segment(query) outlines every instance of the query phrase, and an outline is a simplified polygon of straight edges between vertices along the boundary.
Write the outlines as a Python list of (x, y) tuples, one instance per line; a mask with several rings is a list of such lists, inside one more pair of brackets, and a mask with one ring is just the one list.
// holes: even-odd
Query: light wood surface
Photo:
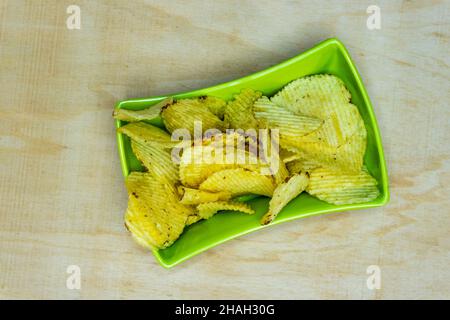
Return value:
[[(38, 1), (0, 0), (0, 283), (0, 298), (62, 298), (73, 299), (112, 298), (260, 298), (264, 299), (339, 298), (387, 299), (396, 298), (450, 298), (450, 186), (449, 27), (450, 1), (220, 1)], [(124, 229), (122, 217), (127, 201), (119, 161), (111, 113), (115, 102), (125, 99), (191, 90), (238, 78), (280, 62), (305, 50), (324, 39), (336, 36), (346, 45), (359, 69), (373, 103), (382, 135), (390, 177), (391, 201), (386, 207), (303, 219), (242, 237), (214, 248), (170, 270), (160, 268), (151, 254), (138, 247)], [(77, 264), (81, 269), (82, 290), (66, 289), (66, 267)], [(68, 30), (66, 7), (75, 3), (81, 7), (81, 30)], [(366, 268), (371, 265), (379, 265), (382, 277), (381, 290), (368, 290)], [(366, 9), (372, 3), (381, 8), (381, 30), (368, 30)]]

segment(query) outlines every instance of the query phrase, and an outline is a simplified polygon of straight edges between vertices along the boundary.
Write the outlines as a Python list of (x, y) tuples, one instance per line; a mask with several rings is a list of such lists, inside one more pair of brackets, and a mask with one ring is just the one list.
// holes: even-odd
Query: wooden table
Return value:
[[(185, 1), (36, 1), (0, 0), (0, 253), (0, 298), (170, 298), (340, 298), (386, 299), (395, 298), (450, 298), (450, 186), (449, 27), (450, 3), (446, 1), (377, 1), (381, 14), (381, 30), (369, 30), (366, 26), (368, 4), (357, 1), (324, 2), (300, 1), (190, 1), (188, 6)], [(383, 138), (390, 178), (391, 202), (387, 207), (298, 220), (233, 240), (208, 251), (171, 270), (161, 268), (151, 255), (136, 245), (124, 228), (122, 217), (127, 201), (118, 157), (111, 111), (118, 100), (191, 90), (238, 78), (280, 62), (305, 50), (324, 39), (337, 36), (348, 48), (358, 67), (373, 102)], [(74, 2), (81, 8), (81, 29), (68, 30), (66, 8)], [(81, 268), (81, 290), (71, 290), (66, 287), (67, 269), (71, 264)], [(381, 271), (381, 289), (371, 291), (366, 284), (369, 265), (378, 265)]]

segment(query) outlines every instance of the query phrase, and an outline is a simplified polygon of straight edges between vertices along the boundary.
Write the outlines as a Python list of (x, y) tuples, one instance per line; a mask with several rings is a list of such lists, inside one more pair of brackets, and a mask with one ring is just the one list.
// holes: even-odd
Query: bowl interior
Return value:
[[(272, 224), (262, 227), (258, 221), (267, 209), (269, 198), (260, 197), (247, 201), (256, 210), (256, 214), (250, 216), (242, 213), (230, 212), (218, 214), (206, 221), (199, 222), (187, 228), (179, 239), (169, 248), (162, 250), (154, 251), (155, 256), (164, 267), (171, 267), (207, 249), (227, 240), (255, 230), (272, 226), (282, 222), (313, 215), (385, 205), (389, 198), (387, 175), (380, 135), (372, 107), (357, 70), (343, 45), (336, 39), (330, 39), (301, 54), (280, 64), (249, 76), (212, 87), (179, 94), (171, 95), (176, 98), (186, 98), (204, 95), (210, 95), (230, 99), (243, 88), (250, 88), (260, 91), (265, 95), (271, 96), (291, 81), (304, 76), (321, 73), (326, 73), (335, 75), (342, 79), (351, 93), (352, 97), (352, 103), (358, 107), (366, 126), (367, 132), (367, 148), (365, 156), (365, 164), (372, 175), (377, 179), (381, 195), (376, 199), (370, 202), (359, 204), (337, 206), (326, 203), (306, 194), (302, 194), (287, 205)], [(141, 170), (141, 166), (131, 150), (128, 137), (118, 134), (118, 143), (123, 173), (126, 177), (130, 171)], [(128, 109), (142, 109), (150, 106), (167, 97), (161, 96), (145, 99), (136, 99), (119, 102), (118, 107)], [(161, 119), (150, 122), (158, 126), (163, 126)], [(124, 122), (117, 121), (115, 126), (120, 127)]]

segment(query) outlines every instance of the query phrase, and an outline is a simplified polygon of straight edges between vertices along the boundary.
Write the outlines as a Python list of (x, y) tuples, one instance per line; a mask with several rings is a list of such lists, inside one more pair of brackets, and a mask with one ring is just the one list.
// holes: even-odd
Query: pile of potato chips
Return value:
[[(137, 242), (151, 249), (161, 249), (170, 246), (181, 234), (186, 226), (210, 217), (223, 210), (253, 214), (254, 210), (248, 204), (235, 200), (239, 196), (253, 194), (270, 197), (269, 210), (261, 219), (261, 224), (269, 224), (288, 203), (304, 191), (319, 199), (335, 205), (367, 202), (377, 198), (379, 194), (376, 181), (362, 164), (366, 146), (366, 128), (357, 107), (350, 103), (351, 95), (341, 80), (335, 76), (322, 74), (300, 78), (290, 83), (271, 98), (251, 89), (244, 89), (228, 102), (216, 97), (201, 97), (175, 101), (169, 98), (147, 109), (137, 111), (118, 109), (114, 111), (114, 118), (129, 122), (117, 131), (130, 137), (132, 150), (145, 168), (146, 172), (131, 172), (126, 181), (130, 201), (125, 216), (125, 223)], [(144, 122), (161, 116), (166, 130)]]

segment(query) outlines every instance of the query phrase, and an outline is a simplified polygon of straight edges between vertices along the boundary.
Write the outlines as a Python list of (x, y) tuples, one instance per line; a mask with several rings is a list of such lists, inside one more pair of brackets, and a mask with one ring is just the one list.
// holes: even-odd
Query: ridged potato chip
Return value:
[(216, 115), (219, 119), (223, 120), (224, 116), (225, 108), (227, 104), (224, 100), (216, 97), (208, 96), (204, 96), (206, 97), (200, 97), (201, 102), (206, 105), (211, 112)]
[(365, 151), (366, 137), (366, 130), (361, 116), (356, 106), (350, 103), (350, 94), (341, 80), (331, 75), (316, 75), (296, 80), (287, 86), (272, 98), (272, 102), (290, 110), (294, 113), (316, 117), (324, 121), (320, 128), (300, 137), (292, 136), (282, 136), (281, 145), (285, 148), (296, 148), (307, 157), (315, 160), (324, 166), (354, 173), (360, 172)]
[(132, 139), (142, 144), (150, 144), (156, 147), (165, 148), (169, 149), (179, 145), (179, 142), (171, 140), (171, 136), (164, 130), (152, 125), (142, 122), (133, 122), (121, 127), (117, 130), (118, 132), (126, 135)]
[(223, 210), (232, 211), (238, 211), (249, 214), (254, 214), (255, 212), (248, 204), (241, 202), (236, 202), (218, 201), (216, 202), (202, 203), (197, 206), (197, 211), (199, 216), (203, 219), (208, 219), (218, 212)]
[(170, 184), (173, 188), (179, 179), (179, 170), (176, 164), (172, 160), (171, 155), (169, 150), (168, 150), (153, 146), (152, 144), (144, 144), (137, 141), (132, 140), (131, 145), (132, 149), (136, 156), (143, 164), (153, 175), (156, 179), (164, 183)]
[(156, 104), (146, 109), (140, 110), (131, 110), (119, 108), (116, 108), (113, 113), (113, 117), (116, 119), (129, 122), (133, 122), (147, 120), (151, 120), (156, 118), (160, 116), (162, 108), (173, 103), (173, 98), (167, 98)]
[(291, 150), (290, 150), (283, 148), (280, 147), (280, 158), (285, 164), (292, 161), (297, 160), (301, 158), (301, 154), (300, 153), (296, 151), (291, 151), (297, 149), (291, 148)]
[(272, 102), (291, 111), (295, 114), (312, 116), (321, 119), (325, 119), (332, 112), (343, 103), (349, 103), (351, 96), (342, 80), (332, 75), (321, 74), (301, 78), (294, 81), (287, 85), (273, 97), (271, 99)]
[(183, 187), (182, 186), (183, 192), (182, 198), (180, 202), (185, 205), (195, 205), (208, 202), (223, 201), (229, 200), (231, 198), (231, 194), (227, 192), (209, 192), (191, 188)]
[(225, 109), (224, 120), (231, 128), (247, 130), (248, 129), (258, 129), (258, 124), (256, 120), (253, 115), (252, 111), (253, 105), (256, 100), (261, 97), (262, 93), (249, 89), (243, 89), (239, 94), (235, 96), (233, 101), (230, 101), (227, 105)]
[(202, 218), (202, 217), (198, 215), (198, 212), (196, 212), (193, 214), (188, 216), (186, 222), (186, 226), (188, 226), (197, 222), (203, 219)]
[(330, 146), (338, 147), (346, 143), (353, 135), (358, 134), (364, 136), (366, 135), (366, 131), (363, 120), (356, 106), (352, 104), (348, 103), (336, 106), (336, 109), (331, 112), (330, 115), (325, 118), (322, 126), (318, 129), (304, 136), (298, 138), (297, 143), (308, 142), (324, 143)]
[(201, 183), (199, 189), (212, 192), (229, 192), (233, 197), (248, 194), (255, 194), (268, 196), (272, 196), (275, 186), (272, 178), (259, 174), (261, 173), (246, 170), (242, 168), (238, 168), (234, 169), (229, 169), (216, 172), (208, 177), (205, 181)]
[(340, 159), (340, 169), (345, 172), (350, 172), (357, 173), (359, 168), (360, 170), (363, 166), (365, 152), (367, 143), (365, 130), (363, 134), (357, 133), (355, 134), (346, 141), (346, 143), (338, 147), (336, 155), (337, 159)]
[(158, 243), (154, 240), (148, 231), (152, 229), (151, 223), (148, 223), (147, 220), (143, 220), (139, 212), (131, 210), (130, 208), (133, 204), (130, 198), (128, 203), (128, 207), (124, 216), (125, 226), (132, 236), (136, 243), (150, 250), (156, 249), (158, 247)]
[(304, 172), (299, 174), (295, 174), (289, 178), (289, 180), (278, 185), (274, 191), (273, 196), (269, 203), (269, 211), (263, 216), (261, 220), (261, 224), (265, 225), (271, 223), (275, 219), (278, 214), (290, 201), (296, 197), (302, 192), (304, 191), (308, 184), (309, 178)]
[(282, 182), (290, 175), (285, 165), (280, 156), (280, 152), (279, 139), (278, 135), (273, 136), (273, 132), (271, 132), (271, 135), (264, 136), (260, 136), (259, 143), (259, 158), (261, 162), (267, 170), (261, 171), (259, 172), (266, 174), (270, 174), (274, 179), (277, 185)]
[(359, 173), (355, 174), (342, 173), (342, 172), (326, 168), (319, 168), (314, 170), (310, 174), (310, 180), (306, 191), (310, 194), (320, 199), (329, 203), (338, 205), (345, 204), (349, 204), (367, 202), (375, 199), (379, 196), (379, 191), (377, 187), (377, 182), (368, 172), (364, 167)]
[(218, 171), (230, 168), (234, 168), (238, 165), (225, 163), (223, 161), (217, 162), (209, 157), (212, 153), (213, 157), (216, 151), (222, 153), (223, 149), (216, 150), (213, 146), (194, 146), (184, 150), (179, 167), (180, 177), (182, 184), (188, 187), (196, 188), (210, 175)]
[(196, 121), (202, 124), (202, 132), (213, 128), (222, 131), (226, 129), (225, 123), (216, 115), (212, 112), (202, 98), (194, 98), (192, 99), (181, 99), (163, 109), (161, 114), (164, 124), (169, 132), (173, 132), (177, 129), (187, 129), (191, 135), (194, 135), (194, 125)]
[(150, 173), (131, 172), (126, 180), (126, 184), (129, 195), (129, 205), (125, 215), (125, 223), (128, 229), (132, 232), (135, 239), (141, 244), (149, 248), (165, 248), (171, 245), (181, 234), (186, 224), (188, 216), (194, 214), (194, 209), (189, 206), (185, 206), (179, 203), (177, 196), (171, 188), (165, 184), (161, 183)]
[(273, 165), (270, 167), (270, 171), (271, 171), (276, 184), (279, 184), (285, 181), (289, 176), (289, 172), (284, 162), (279, 159), (277, 161), (277, 165)]
[(302, 155), (302, 158), (306, 158), (313, 159), (323, 165), (336, 167), (338, 168), (340, 163), (337, 163), (337, 160), (335, 160), (337, 152), (337, 147), (332, 147), (324, 143), (305, 142), (301, 143), (287, 139), (281, 137), (280, 144), (285, 148), (292, 150), (298, 150), (298, 153)]
[(317, 142), (306, 142), (294, 141), (283, 139), (281, 141), (281, 145), (288, 148), (297, 149), (306, 159), (312, 159), (324, 167), (328, 167), (347, 172), (354, 173), (358, 173), (361, 169), (363, 163), (363, 159), (366, 147), (366, 138), (365, 133), (356, 133), (351, 137), (342, 145), (338, 147), (331, 146), (325, 143)]
[(259, 99), (254, 103), (253, 110), (255, 117), (259, 122), (259, 126), (263, 128), (278, 129), (281, 136), (288, 136), (296, 139), (314, 131), (322, 125), (323, 121), (317, 118), (308, 116), (295, 114), (286, 108), (277, 105), (264, 96)]
[(304, 173), (308, 173), (317, 168), (321, 165), (312, 159), (302, 158), (295, 160), (286, 163), (286, 166), (288, 170), (290, 175), (292, 175), (297, 174), (302, 172)]
[[(261, 167), (267, 167), (268, 165), (261, 162), (258, 157), (252, 154), (245, 149), (238, 150), (233, 144), (228, 145), (237, 134), (234, 133), (230, 134), (223, 134), (214, 141), (210, 139), (204, 140), (202, 145), (195, 145), (184, 149), (181, 159), (179, 168), (180, 172), (180, 178), (183, 185), (194, 188), (198, 187), (207, 177), (216, 172), (222, 170), (241, 167), (253, 171), (261, 171)], [(232, 157), (228, 157), (231, 153)]]

